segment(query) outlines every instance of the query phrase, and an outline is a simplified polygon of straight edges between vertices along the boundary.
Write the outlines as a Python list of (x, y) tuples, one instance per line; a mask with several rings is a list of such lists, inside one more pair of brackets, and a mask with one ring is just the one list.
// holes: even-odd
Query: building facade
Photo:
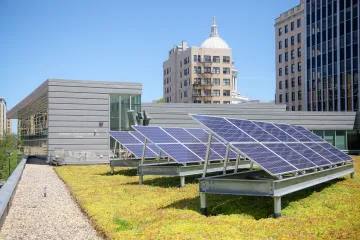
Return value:
[(359, 111), (359, 97), (358, 93), (359, 79), (358, 75), (359, 65), (358, 57), (359, 53), (359, 11), (358, 0), (306, 0), (305, 14), (306, 18), (306, 65), (307, 69), (306, 74), (306, 109), (309, 111)]
[(302, 0), (299, 5), (280, 15), (280, 17), (275, 20), (275, 42), (276, 82), (276, 87), (275, 102), (278, 104), (286, 104), (286, 109), (289, 111), (301, 111), (305, 109), (303, 95), (305, 87), (303, 76), (305, 72), (303, 64), (304, 62), (304, 42), (305, 38), (304, 33), (304, 3)]
[(12, 120), (11, 119), (7, 119), (7, 126), (6, 131), (8, 134), (12, 134), (13, 133), (12, 126)]
[[(200, 47), (188, 47), (186, 41), (183, 41), (181, 46), (175, 46), (169, 51), (168, 58), (163, 64), (163, 94), (165, 103), (201, 103), (228, 104), (232, 103), (233, 96), (237, 96), (235, 88), (237, 88), (237, 82), (235, 85), (234, 80), (237, 80), (237, 72), (234, 66), (232, 54), (232, 50), (224, 40), (219, 37), (215, 16), (214, 18), (210, 37), (202, 43)], [(232, 74), (236, 73), (235, 78)]]
[(0, 137), (1, 137), (6, 133), (7, 127), (7, 106), (5, 98), (0, 98)]
[(141, 103), (142, 85), (138, 83), (90, 81), (80, 81), (53, 79), (48, 79), (28, 96), (8, 112), (8, 118), (14, 119), (18, 119), (18, 133), (24, 144), (25, 155), (46, 155), (50, 157), (55, 156), (57, 151), (63, 152), (65, 156), (65, 160), (67, 164), (76, 163), (87, 164), (103, 162), (108, 162), (109, 156), (109, 149), (114, 145), (105, 131), (112, 130), (130, 130), (127, 114), (128, 110), (140, 111)]

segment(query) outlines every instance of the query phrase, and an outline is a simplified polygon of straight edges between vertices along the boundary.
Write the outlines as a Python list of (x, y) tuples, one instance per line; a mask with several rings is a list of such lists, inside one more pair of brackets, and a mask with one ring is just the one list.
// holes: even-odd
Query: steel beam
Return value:
[(274, 201), (274, 217), (277, 218), (281, 217), (281, 197), (273, 197)]
[(185, 187), (185, 176), (180, 176), (180, 187)]
[(207, 206), (207, 202), (206, 193), (201, 193), (200, 191), (200, 203), (201, 209), (200, 207), (201, 214), (206, 216), (208, 215)]

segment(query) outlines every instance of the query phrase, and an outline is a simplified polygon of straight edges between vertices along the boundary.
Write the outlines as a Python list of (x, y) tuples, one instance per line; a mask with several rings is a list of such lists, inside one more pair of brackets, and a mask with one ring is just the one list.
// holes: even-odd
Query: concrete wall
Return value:
[(48, 122), (49, 126), (48, 131), (48, 152), (49, 156), (54, 156), (56, 149), (65, 149), (65, 161), (68, 163), (79, 163), (84, 164), (98, 162), (108, 162), (109, 137), (106, 132), (109, 128), (109, 93), (122, 94), (142, 94), (142, 85), (138, 83), (104, 82), (88, 81), (73, 81), (48, 79)]
[[(232, 117), (242, 119), (246, 119), (300, 125), (304, 126), (312, 130), (350, 130), (354, 129), (355, 123), (356, 113), (352, 112), (299, 112), (285, 111), (285, 105), (280, 105), (257, 103), (249, 103), (233, 105), (197, 104), (165, 104), (147, 103), (142, 105), (142, 109), (149, 113), (152, 118), (150, 124), (153, 125), (169, 126), (186, 127), (202, 127), (198, 123), (189, 116), (188, 113)], [(360, 116), (358, 113), (357, 129), (360, 129)]]

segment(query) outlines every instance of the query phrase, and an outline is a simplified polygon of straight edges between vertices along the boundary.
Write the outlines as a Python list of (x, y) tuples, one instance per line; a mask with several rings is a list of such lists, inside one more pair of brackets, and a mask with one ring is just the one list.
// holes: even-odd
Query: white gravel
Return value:
[[(10, 211), (1, 230), (1, 234), (0, 239), (100, 239), (91, 225), (89, 221), (81, 211), (76, 203), (72, 198), (65, 185), (58, 177), (52, 167), (44, 165), (32, 165), (28, 164), (25, 168), (21, 179), (15, 194)], [(47, 196), (44, 198), (44, 187), (47, 186)]]

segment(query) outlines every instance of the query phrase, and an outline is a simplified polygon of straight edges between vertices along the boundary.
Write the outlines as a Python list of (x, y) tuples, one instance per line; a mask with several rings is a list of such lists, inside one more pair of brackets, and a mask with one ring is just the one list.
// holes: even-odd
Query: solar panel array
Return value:
[[(140, 134), (138, 132), (114, 131), (108, 131), (108, 134), (112, 137), (130, 152), (136, 157), (138, 158), (142, 158), (145, 138)], [(153, 144), (147, 144), (146, 150), (145, 153), (145, 158), (156, 158), (160, 153), (160, 149)], [(165, 154), (160, 154), (165, 157), (167, 155)]]
[(211, 116), (195, 115), (191, 116), (205, 126), (217, 136), (225, 142), (229, 143), (238, 150), (247, 156), (269, 173), (273, 175), (280, 175), (288, 173), (299, 172), (309, 169), (319, 168), (345, 162), (353, 159), (349, 156), (325, 141), (302, 126), (293, 126), (285, 124), (277, 124), (271, 123)]
[[(174, 160), (181, 163), (200, 162), (205, 160), (207, 151), (207, 146), (209, 134), (206, 130), (190, 128), (171, 128), (151, 126), (131, 126), (137, 131), (153, 143), (167, 154)], [(225, 159), (226, 147), (224, 143), (213, 137), (209, 155), (209, 161), (221, 160)], [(230, 159), (235, 159), (237, 155), (234, 151), (230, 149), (228, 157)]]

